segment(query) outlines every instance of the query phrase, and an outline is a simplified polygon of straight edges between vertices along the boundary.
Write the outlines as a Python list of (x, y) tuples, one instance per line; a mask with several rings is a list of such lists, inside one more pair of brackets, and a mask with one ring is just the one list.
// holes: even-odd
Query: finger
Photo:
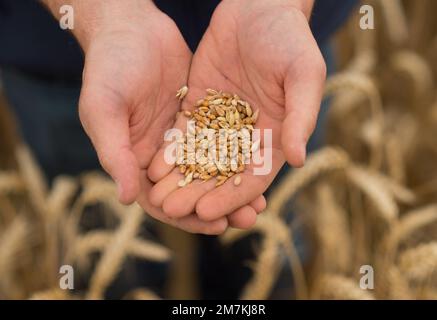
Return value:
[(248, 205), (246, 205), (237, 210), (233, 213), (231, 214), (227, 217), (229, 225), (230, 226), (234, 228), (243, 229), (248, 229), (255, 225), (257, 217), (257, 213), (253, 207)]
[(254, 200), (249, 204), (257, 213), (258, 214), (265, 210), (265, 209), (267, 205), (265, 197), (262, 195), (260, 196)]
[[(155, 182), (159, 181), (169, 174), (174, 167), (174, 164), (168, 163), (165, 160), (165, 149), (173, 142), (165, 142), (153, 158), (148, 170), (148, 175), (151, 180)], [(187, 95), (184, 99), (182, 105), (182, 111), (191, 111), (195, 109), (196, 101), (205, 95), (203, 91), (194, 88), (190, 89)], [(189, 120), (183, 113), (178, 116), (174, 126), (175, 129), (179, 129), (185, 135), (187, 128), (187, 123)]]
[(228, 220), (224, 217), (212, 221), (206, 222), (199, 219), (196, 214), (191, 214), (185, 217), (178, 219), (173, 219), (168, 216), (159, 208), (154, 206), (149, 202), (148, 195), (152, 188), (152, 183), (147, 179), (147, 174), (144, 170), (141, 174), (141, 192), (137, 200), (140, 206), (152, 217), (162, 222), (191, 233), (196, 233), (210, 235), (218, 235), (223, 233), (228, 228)]
[[(151, 188), (149, 196), (150, 203), (154, 206), (163, 208), (163, 212), (170, 218), (180, 218), (189, 215), (195, 211), (196, 202), (205, 194), (215, 188), (215, 181), (204, 182), (199, 180), (196, 180), (190, 184), (182, 188), (181, 188), (176, 184), (185, 177), (181, 174), (180, 174), (178, 169), (174, 169), (172, 173), (167, 176)], [(260, 212), (264, 210), (266, 202), (264, 196), (260, 196), (250, 204), (253, 207), (255, 211)]]
[(177, 168), (174, 168), (172, 172), (163, 178), (157, 183), (153, 186), (150, 192), (149, 197), (150, 203), (155, 206), (162, 208), (165, 198), (174, 191), (179, 188), (178, 183), (180, 180), (184, 179), (184, 175), (181, 174)]
[(198, 199), (206, 193), (214, 188), (216, 182), (212, 181), (206, 182), (200, 180), (196, 180), (182, 188), (178, 186), (179, 181), (184, 180), (185, 176), (180, 173), (179, 169), (175, 168), (170, 174), (166, 176), (152, 187), (149, 197), (151, 204), (157, 207), (161, 207), (168, 216), (172, 218), (181, 218), (195, 212), (195, 205)]
[(326, 67), (322, 57), (317, 47), (311, 51), (315, 52), (314, 57), (307, 57), (304, 62), (297, 64), (300, 66), (289, 69), (284, 85), (286, 101), (286, 117), (282, 125), (282, 134), (281, 138), (282, 148), (285, 156), (290, 165), (297, 167), (303, 166), (306, 155), (306, 145), (315, 127), (323, 93), (326, 76)]
[[(164, 142), (161, 147), (156, 153), (152, 160), (148, 169), (148, 176), (151, 181), (156, 182), (162, 180), (166, 176), (174, 169), (175, 165), (174, 163), (168, 163), (165, 159), (165, 149), (173, 142), (166, 142), (162, 141)], [(187, 121), (189, 119), (182, 115), (178, 116), (173, 128), (181, 130), (182, 134), (186, 133)]]
[[(216, 180), (212, 179), (207, 181), (196, 180), (182, 188), (178, 188), (169, 194), (165, 199), (162, 206), (164, 212), (171, 217), (175, 218), (179, 218), (190, 214), (195, 211), (197, 201), (204, 195), (215, 188)], [(177, 173), (182, 177), (182, 174)]]
[(223, 234), (226, 230), (228, 226), (228, 222), (226, 218), (227, 217), (223, 217), (213, 221), (208, 222), (200, 220), (194, 213), (190, 215), (179, 219), (174, 219), (174, 226), (178, 228), (186, 231), (191, 233), (195, 233), (209, 235), (218, 235)]
[[(257, 199), (268, 187), (271, 183), (284, 162), (283, 157), (281, 152), (277, 150), (273, 150), (272, 155), (272, 170), (267, 175), (254, 175), (250, 167), (244, 172), (239, 174), (241, 177), (241, 183), (236, 187), (234, 183), (234, 178), (229, 179), (228, 181), (219, 187), (212, 190), (199, 199), (197, 202), (195, 210), (201, 219), (207, 221), (214, 220), (223, 216)], [(217, 199), (224, 199), (218, 202)]]
[(127, 204), (132, 203), (136, 198), (139, 192), (140, 187), (139, 178), (139, 166), (136, 158), (131, 148), (129, 132), (129, 121), (127, 108), (119, 98), (104, 94), (106, 92), (100, 88), (88, 86), (85, 80), (82, 90), (79, 106), (79, 113), (81, 121), (86, 132), (90, 138), (97, 152), (98, 157), (103, 168), (113, 179), (116, 183), (118, 188), (118, 194), (120, 202)]

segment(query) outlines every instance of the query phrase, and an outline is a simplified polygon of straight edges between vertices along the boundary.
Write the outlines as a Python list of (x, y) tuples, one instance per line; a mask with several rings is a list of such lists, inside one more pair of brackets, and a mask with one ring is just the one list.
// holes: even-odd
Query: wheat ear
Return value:
[(102, 255), (90, 280), (90, 285), (89, 290), (86, 296), (87, 299), (102, 299), (104, 292), (116, 275), (120, 269), (123, 261), (127, 253), (127, 248), (130, 242), (136, 235), (144, 218), (144, 213), (142, 209), (136, 205), (133, 205), (129, 210), (116, 233), (108, 244)]
[(295, 195), (297, 191), (301, 189), (312, 181), (318, 176), (325, 173), (340, 169), (344, 169), (349, 163), (349, 159), (346, 153), (342, 149), (333, 147), (326, 147), (319, 151), (318, 151), (309, 157), (304, 168), (294, 170), (286, 176), (283, 180), (275, 189), (268, 202), (267, 211), (271, 212), (272, 214), (279, 215), (283, 206), (286, 204), (289, 199)]

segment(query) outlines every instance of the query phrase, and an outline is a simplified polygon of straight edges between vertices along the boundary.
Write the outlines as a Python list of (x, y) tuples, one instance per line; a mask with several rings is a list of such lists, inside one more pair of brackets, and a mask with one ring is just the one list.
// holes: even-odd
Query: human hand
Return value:
[[(177, 170), (164, 162), (164, 149), (162, 148), (153, 159), (148, 176), (157, 183), (150, 193), (150, 201), (157, 206), (162, 206), (165, 213), (171, 217), (183, 217), (195, 211), (202, 220), (207, 221), (218, 219), (239, 208), (258, 199), (270, 184), (286, 160), (295, 167), (303, 166), (305, 156), (305, 146), (314, 128), (321, 100), (326, 72), (324, 61), (310, 30), (307, 20), (311, 9), (310, 1), (284, 0), (223, 0), (214, 13), (211, 23), (194, 56), (188, 82), (190, 90), (182, 106), (182, 110), (191, 110), (196, 101), (203, 96), (206, 88), (212, 88), (238, 94), (261, 112), (256, 127), (263, 129), (272, 129), (273, 136), (272, 155), (272, 169), (269, 174), (256, 176), (250, 172), (251, 166), (242, 174), (242, 184), (236, 188), (230, 180), (216, 189), (214, 181), (196, 182), (179, 189), (176, 182), (182, 178)], [(256, 213), (249, 212), (239, 217), (238, 226), (249, 227), (256, 221)], [(177, 128), (184, 130), (187, 120), (182, 118), (175, 123)]]
[[(85, 53), (85, 64), (79, 108), (80, 119), (96, 150), (100, 161), (103, 167), (117, 183), (120, 202), (127, 204), (137, 200), (147, 213), (160, 220), (187, 231), (211, 234), (222, 233), (227, 226), (227, 220), (224, 218), (209, 222), (201, 221), (197, 216), (193, 215), (178, 219), (170, 219), (158, 208), (151, 205), (148, 200), (148, 193), (152, 185), (147, 178), (147, 169), (153, 156), (163, 141), (164, 132), (171, 127), (180, 108), (180, 103), (175, 96), (175, 92), (186, 83), (192, 55), (177, 27), (171, 19), (156, 8), (151, 0), (131, 0), (122, 2), (113, 0), (84, 2), (79, 0), (72, 3), (75, 9), (76, 17), (75, 28), (73, 32), (78, 39)], [(57, 12), (57, 0), (45, 0), (53, 12)]]

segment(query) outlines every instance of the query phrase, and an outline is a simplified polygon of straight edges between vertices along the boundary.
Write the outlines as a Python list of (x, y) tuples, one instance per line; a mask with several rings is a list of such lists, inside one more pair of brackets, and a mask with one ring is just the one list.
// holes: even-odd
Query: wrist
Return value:
[[(102, 33), (127, 30), (134, 28), (133, 25), (137, 22), (145, 23), (149, 14), (158, 11), (152, 0), (91, 0), (70, 0), (69, 4), (73, 7), (74, 13), (74, 29), (71, 31), (76, 38), (83, 49), (86, 52), (91, 41)], [(60, 8), (65, 4), (65, 0), (41, 0), (58, 20), (61, 18)]]

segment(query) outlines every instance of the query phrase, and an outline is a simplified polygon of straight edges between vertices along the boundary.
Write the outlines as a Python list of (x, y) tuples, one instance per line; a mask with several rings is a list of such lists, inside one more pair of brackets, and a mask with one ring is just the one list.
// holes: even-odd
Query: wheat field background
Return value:
[[(360, 30), (358, 11), (340, 31), (335, 40), (340, 72), (327, 79), (326, 96), (331, 98), (327, 127), (327, 145), (310, 156), (304, 168), (292, 171), (275, 189), (269, 197), (267, 209), (261, 214), (255, 227), (249, 231), (230, 230), (220, 237), (224, 245), (231, 246), (250, 234), (258, 232), (261, 236), (256, 261), (249, 261), (254, 273), (239, 296), (243, 299), (267, 299), (278, 279), (279, 270), (287, 261), (294, 279), (290, 298), (305, 299), (437, 299), (437, 99), (435, 78), (437, 74), (437, 2), (433, 0), (372, 0), (365, 3), (374, 6), (376, 17), (376, 30)], [(58, 176), (50, 187), (28, 149), (20, 141), (5, 101), (0, 101), (0, 299), (102, 299), (129, 256), (163, 263), (177, 255), (174, 244), (188, 248), (195, 245), (189, 236), (173, 230), (164, 230), (166, 242), (158, 243), (155, 238), (139, 237), (139, 230), (148, 218), (138, 206), (123, 207), (117, 202), (114, 184), (101, 174), (92, 172), (76, 177)], [(176, 261), (170, 276), (175, 297), (195, 297), (188, 287), (197, 279), (191, 268), (191, 256)], [(72, 293), (59, 289), (59, 265), (72, 264), (78, 273), (87, 272), (91, 274), (84, 290)], [(85, 231), (81, 224), (87, 207), (97, 205), (112, 227)], [(296, 224), (302, 225), (307, 232), (312, 254), (308, 262), (302, 262), (292, 240)], [(359, 288), (360, 268), (363, 264), (373, 266), (375, 273), (374, 290), (363, 290)], [(150, 288), (137, 288), (125, 296), (134, 299), (161, 299)], [(290, 198), (297, 216), (289, 226), (284, 218), (284, 207), (290, 206)]]

